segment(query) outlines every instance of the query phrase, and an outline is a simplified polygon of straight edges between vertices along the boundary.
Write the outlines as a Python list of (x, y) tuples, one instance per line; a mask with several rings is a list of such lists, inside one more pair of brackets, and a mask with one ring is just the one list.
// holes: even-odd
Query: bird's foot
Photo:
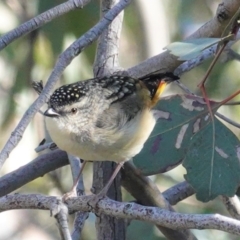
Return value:
[(66, 193), (62, 196), (62, 201), (64, 202), (70, 198), (75, 197), (77, 197), (76, 189), (72, 189), (72, 190)]
[(99, 202), (100, 201), (106, 197), (107, 191), (108, 189), (103, 188), (98, 194), (96, 194), (92, 195), (91, 199), (88, 201), (88, 205), (93, 209), (96, 209)]

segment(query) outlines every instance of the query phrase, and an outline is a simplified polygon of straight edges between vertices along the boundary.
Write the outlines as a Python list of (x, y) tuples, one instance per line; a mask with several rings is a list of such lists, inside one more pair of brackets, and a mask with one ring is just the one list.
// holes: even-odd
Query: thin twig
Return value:
[(166, 200), (168, 200), (171, 205), (175, 205), (179, 202), (191, 196), (196, 193), (195, 192), (194, 190), (190, 185), (190, 184), (185, 181), (180, 183), (179, 183), (170, 188), (163, 192), (163, 196), (164, 196)]
[(236, 219), (240, 220), (240, 203), (239, 199), (235, 194), (233, 197), (229, 197), (223, 196), (220, 197), (223, 203), (232, 217), (234, 217)]
[(179, 86), (177, 87), (179, 87), (185, 92), (188, 94), (198, 97), (197, 95), (192, 92), (182, 83), (178, 80), (177, 80), (173, 82)]
[(53, 8), (48, 10), (41, 14), (22, 24), (18, 27), (9, 32), (1, 37), (0, 40), (0, 50), (4, 49), (7, 46), (12, 42), (17, 39), (33, 31), (47, 23), (60, 16), (78, 8), (83, 8), (86, 4), (90, 2), (90, 0), (70, 0)]
[(80, 212), (77, 212), (74, 220), (74, 224), (72, 225), (74, 225), (73, 230), (71, 234), (72, 240), (77, 240), (81, 239), (81, 233), (84, 226), (85, 221), (86, 221), (89, 216), (89, 212), (84, 212), (78, 211)]
[(240, 105), (240, 101), (237, 101), (233, 102), (228, 102), (223, 105), (233, 106), (236, 105)]
[(59, 212), (54, 216), (56, 219), (58, 223), (58, 226), (61, 237), (64, 240), (72, 240), (68, 225), (68, 209), (66, 205), (60, 202)]
[[(77, 212), (75, 216), (74, 223), (74, 227), (71, 235), (73, 240), (77, 239), (76, 240), (80, 239), (81, 233), (86, 219), (88, 218), (89, 214), (88, 212)], [(70, 163), (73, 181), (74, 185), (75, 183), (75, 182), (79, 176), (79, 173), (82, 166), (82, 164), (79, 158), (68, 154), (69, 163)], [(78, 182), (76, 189), (77, 193), (78, 196), (82, 196), (85, 195), (84, 184), (83, 180), (83, 176), (81, 175)]]
[(240, 128), (240, 124), (236, 122), (231, 119), (230, 119), (218, 112), (216, 112), (215, 115), (221, 119), (225, 121), (235, 127)]

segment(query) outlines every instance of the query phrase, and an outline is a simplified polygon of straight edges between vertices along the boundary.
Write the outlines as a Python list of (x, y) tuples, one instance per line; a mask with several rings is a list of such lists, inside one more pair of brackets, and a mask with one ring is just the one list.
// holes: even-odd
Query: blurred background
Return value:
[[(0, 58), (0, 120), (1, 136), (0, 140), (1, 150), (23, 114), (37, 97), (31, 86), (32, 80), (46, 82), (60, 53), (68, 47), (73, 41), (81, 36), (99, 20), (99, 1), (94, 0), (81, 10), (76, 10), (54, 20), (43, 27), (17, 40), (1, 51)], [(127, 68), (135, 65), (148, 58), (160, 53), (165, 46), (174, 41), (180, 41), (192, 33), (213, 17), (220, 1), (208, 0), (186, 0), (182, 1), (170, 0), (133, 0), (131, 5), (126, 9), (120, 43), (120, 62), (122, 67)], [(0, 214), (0, 232), (0, 240), (22, 240), (37, 239), (46, 240), (59, 239), (58, 231), (55, 220), (48, 211), (23, 210), (5, 212)], [(0, 36), (33, 17), (63, 2), (59, 0), (40, 0), (0, 0)], [(44, 121), (41, 115), (37, 114), (28, 127), (20, 143), (12, 153), (4, 166), (1, 175), (8, 173), (29, 162), (37, 156), (34, 150), (44, 137)], [(239, 88), (240, 67), (237, 61), (224, 62), (224, 58), (214, 69), (207, 83), (207, 90), (209, 97), (219, 100), (228, 96)], [(60, 195), (69, 190), (72, 183), (69, 167), (65, 167), (55, 172), (44, 176), (28, 184), (17, 191), (24, 193), (40, 193), (50, 195)], [(89, 46), (72, 63), (66, 70), (58, 84), (59, 85), (93, 77), (92, 70), (96, 47), (96, 42)], [(219, 213), (228, 215), (222, 203), (217, 199), (206, 204), (197, 201), (194, 195), (175, 206), (176, 211), (187, 213)], [(137, 221), (132, 221), (128, 228), (127, 235), (128, 240), (144, 240), (165, 239), (153, 225)], [(166, 189), (183, 180), (184, 169), (180, 166), (167, 173), (152, 177), (162, 192)], [(201, 80), (211, 60), (183, 75), (181, 81), (194, 92), (200, 94), (197, 85)], [(202, 231), (194, 230), (194, 234), (200, 239), (234, 240), (240, 238), (226, 233), (214, 230), (206, 230)], [(94, 240), (95, 222), (95, 216), (90, 214), (83, 231), (83, 240)], [(86, 193), (90, 193), (92, 178), (92, 165), (88, 164), (84, 172), (84, 178)], [(237, 121), (239, 117), (238, 107), (223, 107), (222, 112), (229, 117)], [(181, 92), (178, 87), (172, 84), (168, 89), (167, 95), (176, 92)], [(133, 200), (124, 190), (124, 201)], [(233, 47), (236, 52), (239, 47), (236, 43)], [(234, 129), (235, 134), (239, 136), (238, 130)], [(70, 216), (69, 221), (74, 221)]]

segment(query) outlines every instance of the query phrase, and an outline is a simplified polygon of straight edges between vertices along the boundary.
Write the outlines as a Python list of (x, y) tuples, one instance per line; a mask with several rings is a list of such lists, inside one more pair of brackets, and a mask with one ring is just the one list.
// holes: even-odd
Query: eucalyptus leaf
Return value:
[(183, 165), (187, 171), (185, 178), (195, 190), (197, 199), (204, 202), (210, 201), (220, 195), (231, 197), (235, 194), (240, 184), (240, 143), (237, 137), (223, 124), (216, 118), (214, 120), (214, 126), (212, 121), (200, 131), (193, 136), (192, 140), (183, 163)]
[[(145, 175), (151, 175), (168, 171), (181, 163), (184, 158), (192, 136), (209, 123), (209, 114), (208, 109), (203, 99), (199, 97), (195, 97), (191, 95), (173, 95), (173, 96), (162, 98), (156, 107), (156, 111), (155, 113), (158, 120), (154, 129), (151, 135), (145, 144), (143, 149), (138, 155), (134, 157), (133, 161), (136, 167)], [(210, 102), (212, 107), (217, 106), (216, 102)]]
[(163, 49), (166, 49), (170, 51), (172, 55), (178, 56), (178, 60), (182, 61), (186, 61), (197, 57), (197, 56), (201, 54), (202, 51), (218, 43), (224, 39), (220, 38), (200, 38), (198, 39), (192, 39), (180, 42), (174, 42), (170, 44), (166, 47)]

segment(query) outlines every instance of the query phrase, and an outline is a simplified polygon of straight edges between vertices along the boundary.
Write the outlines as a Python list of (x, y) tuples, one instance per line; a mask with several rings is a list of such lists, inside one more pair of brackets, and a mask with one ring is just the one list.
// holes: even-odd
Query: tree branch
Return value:
[[(187, 61), (183, 63), (178, 67), (175, 69), (174, 74), (178, 75), (178, 76), (184, 73), (185, 72), (189, 71), (194, 68), (198, 66), (205, 61), (210, 58), (213, 57), (216, 52), (218, 43), (217, 45), (216, 43), (215, 45), (211, 47), (206, 49), (197, 57)], [(239, 30), (234, 41), (230, 41), (227, 45), (221, 57), (222, 60), (223, 58), (226, 62), (226, 58), (228, 60), (230, 60), (234, 58), (229, 56), (226, 57), (225, 55), (229, 55), (229, 53), (232, 53), (231, 46), (237, 42), (240, 38), (240, 32)]]
[(240, 205), (239, 198), (235, 195), (234, 197), (230, 197), (222, 196), (220, 197), (223, 203), (232, 217), (234, 217), (236, 219), (240, 220)]
[[(67, 153), (61, 150), (55, 150), (48, 153), (41, 155), (29, 163), (23, 166), (18, 169), (7, 174), (0, 178), (0, 197), (10, 193), (35, 179), (43, 176), (49, 172), (61, 167), (68, 165), (69, 163)], [(167, 190), (163, 193), (164, 197), (173, 205), (191, 195), (193, 191), (189, 184), (185, 182), (178, 184), (171, 188)], [(127, 176), (123, 175), (124, 187), (128, 182)], [(123, 173), (125, 174), (128, 169), (128, 163), (127, 163)], [(134, 185), (137, 190), (139, 188), (137, 180)], [(134, 193), (130, 189), (126, 187), (132, 194)], [(138, 197), (136, 194), (135, 196), (137, 199)]]
[[(126, 162), (122, 171), (122, 184), (125, 189), (141, 204), (148, 206), (154, 206), (163, 208), (174, 212), (174, 210), (167, 200), (164, 197), (155, 184), (147, 177), (142, 176), (134, 166), (130, 162)], [(184, 230), (186, 231), (180, 230), (175, 230), (167, 228), (157, 225), (158, 229), (170, 240), (183, 240), (187, 239), (190, 240), (196, 239), (194, 235), (190, 231)]]
[(58, 17), (69, 12), (78, 8), (82, 8), (91, 1), (89, 0), (69, 0), (59, 5), (51, 9), (50, 9), (43, 13), (22, 24), (18, 27), (9, 32), (1, 37), (0, 40), (0, 50), (4, 49), (7, 46), (12, 42), (25, 35), (33, 31), (49, 22)]
[[(82, 196), (67, 200), (68, 211), (71, 213), (78, 211), (91, 211), (98, 214), (104, 213), (114, 217), (128, 219), (140, 220), (163, 226), (168, 228), (177, 229), (215, 229), (238, 235), (240, 235), (240, 221), (223, 216), (219, 214), (182, 214), (155, 207), (147, 207), (134, 203), (122, 203), (107, 198), (100, 200), (96, 209), (92, 209), (92, 207), (88, 205), (88, 203), (92, 196)], [(30, 194), (26, 195), (18, 194), (13, 194), (0, 198), (0, 210), (1, 212), (12, 209), (35, 209), (50, 210), (53, 212), (58, 212), (61, 207), (59, 198), (46, 196), (38, 194)]]
[(56, 218), (56, 219), (58, 223), (58, 226), (61, 237), (64, 240), (72, 240), (69, 229), (68, 224), (67, 217), (68, 219), (68, 210), (65, 204), (59, 202), (60, 206), (59, 208), (59, 212), (53, 216)]
[[(228, 24), (229, 22), (240, 6), (240, 2), (237, 0), (223, 0), (219, 5), (215, 16), (208, 22), (201, 27), (194, 33), (187, 38), (188, 39), (196, 38), (211, 37), (221, 37), (222, 33)], [(130, 76), (136, 77), (140, 77), (156, 71), (159, 72), (165, 72), (174, 71), (179, 65), (183, 63), (182, 61), (178, 61), (176, 56), (172, 55), (167, 51), (162, 53), (144, 61), (136, 66), (132, 67), (127, 70)]]
[(16, 170), (5, 175), (0, 178), (0, 196), (3, 196), (19, 188), (29, 182), (39, 177), (41, 177), (45, 174), (58, 168), (69, 164), (67, 154), (64, 152), (60, 150), (56, 150), (45, 154), (44, 154), (38, 157), (34, 160), (24, 166), (23, 166)]
[[(77, 212), (75, 216), (74, 223), (74, 228), (72, 232), (72, 240), (76, 240), (80, 239), (81, 234), (85, 221), (89, 216), (89, 213), (87, 212)], [(71, 170), (73, 178), (73, 182), (75, 182), (79, 174), (79, 172), (82, 166), (82, 163), (81, 163), (79, 158), (68, 154), (68, 157), (71, 168)], [(83, 176), (81, 175), (77, 185), (77, 196), (80, 196), (85, 195), (84, 187)]]
[(163, 195), (168, 202), (172, 205), (176, 205), (179, 202), (191, 196), (196, 193), (195, 192), (194, 190), (190, 185), (190, 184), (185, 181), (180, 183), (179, 183), (170, 188), (163, 192)]

